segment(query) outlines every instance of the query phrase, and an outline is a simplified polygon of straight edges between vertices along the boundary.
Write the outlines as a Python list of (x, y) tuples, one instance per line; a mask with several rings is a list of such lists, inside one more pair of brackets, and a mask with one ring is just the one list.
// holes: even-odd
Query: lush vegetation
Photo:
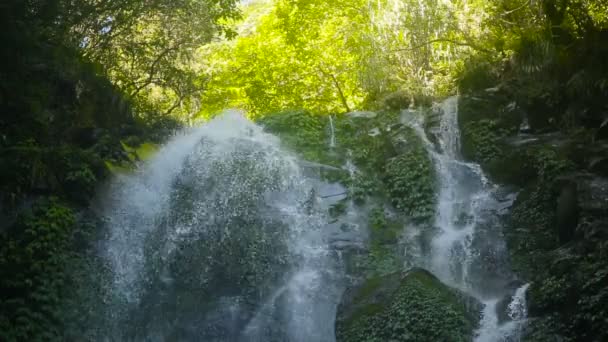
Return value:
[(346, 299), (338, 309), (337, 328), (337, 341), (470, 341), (480, 316), (480, 305), (463, 294), (446, 286), (430, 273), (421, 269), (414, 269), (404, 274), (393, 274), (369, 279), (357, 288), (346, 294)]
[[(509, 227), (505, 233), (517, 272), (530, 283), (531, 314), (536, 318), (530, 328), (529, 340), (561, 339), (566, 341), (606, 339), (608, 265), (605, 222), (608, 209), (601, 201), (608, 171), (608, 106), (608, 3), (604, 0), (497, 0), (493, 1), (385, 0), (258, 0), (239, 5), (237, 0), (58, 0), (38, 1), (4, 0), (0, 5), (0, 195), (0, 340), (65, 340), (69, 324), (83, 314), (62, 312), (62, 293), (77, 286), (91, 265), (82, 258), (101, 229), (88, 209), (99, 185), (113, 173), (127, 171), (177, 127), (210, 118), (226, 107), (242, 108), (306, 159), (330, 166), (319, 171), (329, 180), (342, 182), (348, 189), (347, 199), (333, 207), (332, 215), (339, 216), (350, 199), (362, 208), (369, 203), (370, 248), (362, 267), (371, 274), (389, 274), (399, 268), (392, 249), (400, 238), (395, 226), (405, 221), (428, 227), (434, 213), (436, 186), (431, 159), (415, 131), (400, 125), (397, 114), (401, 109), (426, 105), (446, 95), (461, 94), (460, 119), (463, 157), (478, 162), (493, 180), (522, 190), (508, 216)], [(406, 288), (436, 304), (444, 300), (414, 281)], [(373, 118), (345, 114), (356, 110), (376, 110)], [(327, 149), (331, 118), (337, 146)], [(358, 169), (352, 174), (339, 169), (349, 160)], [(518, 140), (523, 132), (533, 139)]]
[[(500, 182), (516, 185), (522, 189), (509, 215), (509, 227), (505, 232), (514, 265), (522, 277), (532, 281), (529, 295), (531, 316), (535, 317), (528, 330), (527, 340), (544, 341), (557, 338), (568, 341), (606, 339), (606, 333), (601, 327), (607, 318), (604, 306), (608, 297), (598, 284), (606, 280), (606, 236), (599, 227), (605, 225), (604, 207), (592, 199), (604, 196), (601, 188), (607, 174), (603, 162), (607, 156), (603, 147), (605, 120), (608, 109), (600, 99), (608, 95), (607, 82), (607, 3), (600, 1), (546, 1), (517, 8), (497, 22), (503, 31), (496, 31), (494, 40), (504, 42), (501, 49), (503, 56), (494, 55), (493, 59), (474, 57), (458, 82), (465, 96), (461, 102), (460, 124), (463, 130), (463, 152), (467, 157), (480, 162), (491, 177)], [(522, 128), (531, 140), (519, 135)]]
[(438, 1), (393, 1), (341, 0), (332, 2), (313, 0), (283, 1), (255, 1), (245, 12), (246, 21), (236, 25), (239, 36), (233, 41), (213, 43), (202, 50), (202, 58), (214, 61), (208, 68), (213, 75), (205, 101), (215, 105), (207, 109), (212, 112), (227, 106), (242, 106), (255, 115), (287, 108), (297, 109), (302, 108), (321, 113), (347, 112), (360, 107), (377, 107), (385, 97), (394, 97), (393, 93), (400, 93), (405, 102), (424, 103), (426, 97), (438, 94), (446, 94), (455, 90), (455, 84), (449, 80), (462, 65), (462, 59), (458, 60), (469, 44), (456, 41), (462, 36), (472, 41), (479, 31), (472, 19), (483, 2), (479, 2), (474, 11), (467, 9), (464, 3), (449, 4)]
[[(185, 89), (193, 84), (193, 73), (181, 67), (190, 47), (211, 39), (216, 31), (226, 32), (218, 21), (238, 15), (232, 1), (67, 1), (62, 0), (40, 1), (7, 0), (0, 4), (0, 40), (3, 46), (0, 56), (0, 263), (0, 339), (7, 341), (80, 339), (83, 335), (70, 336), (71, 326), (85, 320), (89, 312), (71, 312), (66, 303), (79, 301), (84, 279), (100, 273), (100, 266), (84, 259), (102, 230), (94, 217), (87, 209), (98, 185), (120, 166), (127, 167), (144, 155), (138, 147), (143, 141), (158, 142), (178, 125), (176, 120), (159, 114), (171, 110), (174, 99), (154, 100), (153, 93), (173, 92), (191, 96)], [(185, 95), (180, 103), (187, 102)]]

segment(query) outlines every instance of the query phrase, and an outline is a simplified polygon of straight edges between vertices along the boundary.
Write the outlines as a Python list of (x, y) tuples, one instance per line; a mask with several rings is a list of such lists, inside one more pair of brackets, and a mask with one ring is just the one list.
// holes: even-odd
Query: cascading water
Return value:
[[(314, 170), (341, 171), (354, 178), (358, 172), (347, 149), (343, 169), (301, 160), (281, 147), (280, 140), (234, 111), (174, 138), (150, 161), (133, 174), (118, 177), (109, 188), (103, 200), (108, 235), (101, 247), (113, 281), (107, 287), (101, 308), (104, 319), (94, 325), (90, 334), (97, 340), (198, 341), (334, 341), (334, 320), (340, 295), (349, 281), (362, 275), (348, 273), (349, 255), (364, 250), (369, 237), (367, 229), (369, 209), (347, 200), (345, 211), (339, 218), (328, 218), (328, 208), (346, 199), (347, 190), (338, 183), (329, 184)], [(515, 282), (509, 267), (506, 248), (500, 233), (500, 213), (511, 205), (513, 196), (487, 180), (478, 164), (463, 162), (460, 153), (460, 134), (458, 126), (458, 99), (453, 96), (437, 108), (441, 118), (436, 131), (425, 132), (421, 125), (411, 122), (411, 112), (403, 113), (403, 121), (417, 130), (434, 162), (439, 186), (434, 221), (436, 232), (428, 247), (418, 246), (419, 238), (411, 228), (403, 236), (403, 246), (407, 246), (405, 267), (421, 266), (430, 270), (444, 282), (478, 299), (485, 306), (476, 338), (478, 342), (517, 341), (527, 317), (525, 298), (527, 286)], [(335, 154), (342, 147), (336, 146), (333, 117), (329, 117), (329, 150)], [(377, 137), (380, 129), (368, 131), (368, 136)], [(357, 120), (370, 119), (359, 114)]]
[(335, 132), (334, 124), (332, 115), (328, 115), (329, 119), (330, 135), (330, 148), (334, 148), (336, 147)]
[(279, 140), (237, 113), (229, 113), (201, 127), (176, 137), (135, 174), (119, 177), (105, 196), (108, 236), (104, 249), (113, 277), (106, 300), (107, 320), (98, 330), (104, 339), (160, 341), (164, 340), (221, 341), (334, 341), (333, 324), (337, 302), (343, 287), (339, 268), (328, 244), (329, 229), (319, 196), (324, 191), (335, 193), (335, 187), (310, 177), (294, 156), (281, 148)]
[[(509, 268), (506, 246), (501, 236), (499, 214), (512, 204), (513, 196), (488, 181), (478, 164), (463, 162), (460, 153), (460, 135), (458, 121), (458, 97), (451, 97), (442, 103), (438, 109), (441, 115), (438, 131), (428, 134), (436, 136), (436, 144), (431, 143), (420, 125), (414, 125), (425, 142), (434, 162), (439, 182), (438, 198), (434, 225), (438, 231), (431, 243), (431, 249), (428, 257), (424, 262), (442, 281), (475, 297), (485, 305), (476, 340), (480, 342), (517, 341), (519, 332), (526, 319), (525, 302), (526, 285), (520, 288), (510, 297), (513, 285), (513, 276)], [(509, 321), (503, 324), (498, 317), (498, 303), (506, 297), (511, 300), (509, 307)], [(403, 119), (409, 120), (406, 112)], [(513, 310), (520, 310), (512, 314)]]

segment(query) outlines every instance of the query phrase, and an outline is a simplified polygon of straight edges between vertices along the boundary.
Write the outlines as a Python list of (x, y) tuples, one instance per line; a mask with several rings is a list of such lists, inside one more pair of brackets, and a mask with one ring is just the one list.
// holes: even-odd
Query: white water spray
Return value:
[[(105, 210), (109, 235), (105, 245), (106, 257), (113, 273), (111, 320), (107, 339), (165, 340), (169, 339), (219, 341), (232, 340), (257, 341), (279, 340), (300, 341), (334, 341), (333, 322), (340, 290), (339, 273), (329, 249), (324, 210), (317, 207), (316, 194), (323, 184), (306, 176), (297, 158), (282, 148), (279, 140), (236, 112), (229, 112), (200, 127), (176, 136), (149, 162), (141, 166), (137, 173), (117, 178), (108, 191)], [(191, 312), (190, 305), (198, 305), (197, 310)]]
[(516, 310), (509, 322), (500, 325), (497, 310), (497, 303), (508, 293), (507, 284), (510, 280), (508, 267), (504, 261), (507, 257), (506, 248), (500, 234), (497, 213), (500, 209), (510, 205), (512, 197), (501, 200), (497, 199), (496, 193), (498, 188), (486, 179), (479, 165), (463, 161), (460, 152), (461, 147), (458, 120), (458, 97), (451, 97), (439, 105), (435, 110), (440, 112), (441, 116), (439, 130), (436, 134), (437, 145), (432, 144), (420, 124), (411, 123), (411, 112), (404, 113), (403, 120), (413, 126), (425, 142), (435, 165), (439, 186), (435, 220), (433, 225), (439, 230), (431, 243), (431, 251), (427, 265), (442, 281), (471, 295), (479, 300), (484, 306), (476, 341), (481, 342), (517, 341), (521, 328), (527, 317), (525, 309), (525, 292), (527, 287), (520, 288), (514, 296), (511, 310)]
[(527, 284), (518, 288), (513, 296), (510, 297), (510, 301), (508, 305), (506, 314), (510, 320), (500, 325), (496, 313), (499, 302), (498, 300), (488, 300), (484, 302), (485, 306), (481, 325), (476, 338), (476, 342), (494, 342), (498, 341), (513, 342), (519, 342), (524, 329), (526, 327), (528, 315), (527, 308), (526, 294), (530, 284)]

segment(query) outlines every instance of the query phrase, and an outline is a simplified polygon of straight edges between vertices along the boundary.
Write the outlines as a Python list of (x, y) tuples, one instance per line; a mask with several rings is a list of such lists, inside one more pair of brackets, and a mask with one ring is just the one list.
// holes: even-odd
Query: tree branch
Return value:
[(516, 8), (512, 10), (507, 11), (499, 15), (503, 16), (506, 16), (511, 14), (524, 8), (531, 3), (531, 0), (527, 0), (524, 4), (519, 7)]
[(465, 46), (473, 48), (475, 50), (489, 54), (494, 53), (491, 51), (483, 48), (473, 43), (467, 42), (461, 42), (450, 39), (444, 38), (439, 38), (441, 39), (436, 39), (428, 41), (422, 44), (407, 48), (392, 50), (389, 52), (395, 52), (412, 51), (432, 44), (441, 42), (445, 42), (456, 45), (461, 46)]
[(166, 49), (160, 54), (156, 58), (153, 62), (150, 68), (147, 81), (135, 89), (130, 95), (131, 98), (133, 98), (146, 87), (151, 84), (156, 72), (158, 65), (163, 58), (167, 56), (170, 52), (178, 50), (179, 48), (184, 42), (179, 42), (174, 46)]
[(337, 89), (342, 103), (347, 113), (351, 111), (346, 98), (339, 83), (339, 82), (333, 73), (331, 73), (324, 71), (322, 67), (319, 66), (318, 68), (325, 76), (329, 76)]

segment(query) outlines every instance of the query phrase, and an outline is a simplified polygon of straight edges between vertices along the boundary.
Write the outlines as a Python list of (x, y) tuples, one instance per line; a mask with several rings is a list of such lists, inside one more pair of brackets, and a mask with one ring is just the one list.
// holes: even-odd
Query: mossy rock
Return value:
[[(505, 235), (514, 269), (531, 284), (528, 293), (529, 314), (532, 318), (526, 332), (526, 341), (538, 341), (557, 340), (554, 336), (560, 335), (564, 341), (606, 341), (605, 323), (608, 316), (607, 306), (608, 292), (605, 285), (608, 275), (606, 264), (606, 236), (599, 233), (605, 231), (605, 208), (598, 211), (594, 209), (604, 204), (605, 195), (599, 195), (606, 190), (607, 180), (584, 173), (571, 173), (561, 176), (557, 176), (568, 170), (562, 159), (550, 150), (539, 150), (536, 164), (540, 167), (537, 181), (523, 189), (512, 207)], [(569, 185), (576, 184), (576, 194), (580, 218), (572, 240), (565, 243), (559, 239), (558, 227), (567, 221), (559, 198), (567, 194)]]
[(459, 103), (459, 124), (461, 132), (462, 153), (465, 159), (472, 160), (478, 163), (493, 181), (498, 183), (524, 186), (537, 175), (534, 164), (534, 153), (528, 145), (522, 142), (526, 138), (518, 138), (516, 134), (521, 123), (523, 115), (514, 103), (507, 103), (503, 95), (497, 94), (492, 95), (484, 94), (483, 98), (463, 97)]
[(372, 241), (381, 245), (388, 245), (397, 243), (400, 234), (403, 229), (403, 224), (398, 218), (391, 215), (383, 208), (374, 208), (369, 214), (369, 224)]
[(508, 184), (520, 186), (525, 186), (536, 177), (536, 171), (533, 158), (531, 158), (530, 153), (524, 148), (513, 147), (511, 148), (505, 148), (501, 154), (501, 158), (495, 158), (483, 166), (484, 171), (491, 177), (493, 181), (502, 184)]
[(306, 160), (336, 166), (340, 165), (330, 153), (328, 145), (330, 135), (328, 133), (329, 118), (320, 114), (316, 114), (303, 110), (295, 110), (293, 111), (286, 111), (267, 114), (257, 121), (259, 124), (263, 125), (266, 130), (280, 137), (283, 144), (298, 153)]
[(420, 222), (427, 222), (431, 220), (434, 215), (436, 200), (435, 190), (436, 188), (436, 181), (432, 163), (425, 149), (417, 149), (399, 156), (388, 161), (386, 167), (386, 175), (385, 182), (392, 204), (399, 210), (415, 221)]
[(336, 337), (338, 342), (345, 341), (351, 342), (364, 341), (471, 341), (480, 318), (481, 304), (474, 299), (442, 283), (436, 277), (426, 270), (416, 268), (404, 273), (397, 273), (371, 278), (361, 284), (346, 291), (338, 308), (336, 323)]
[[(336, 144), (332, 148), (329, 144), (330, 128), (328, 117), (301, 110), (271, 113), (257, 121), (268, 131), (279, 136), (285, 145), (296, 152), (305, 160), (330, 166), (320, 169), (321, 177), (328, 182), (338, 182), (348, 189), (348, 198), (358, 205), (362, 205), (372, 198), (387, 200), (401, 214), (418, 223), (428, 223), (434, 215), (436, 186), (435, 172), (426, 146), (415, 130), (400, 123), (401, 114), (397, 111), (367, 112), (353, 112), (346, 115), (338, 115), (332, 116)], [(353, 175), (341, 168), (348, 162), (352, 162), (357, 170)], [(386, 235), (381, 240), (396, 241), (396, 233), (380, 230)], [(340, 206), (333, 208), (331, 214), (335, 216), (340, 213)]]

